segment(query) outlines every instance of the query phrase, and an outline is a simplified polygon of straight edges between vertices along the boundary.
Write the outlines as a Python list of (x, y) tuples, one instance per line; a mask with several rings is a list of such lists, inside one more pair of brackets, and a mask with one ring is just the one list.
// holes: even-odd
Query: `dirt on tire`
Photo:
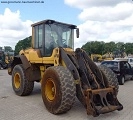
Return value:
[[(34, 82), (30, 82), (26, 77), (23, 66), (22, 64), (19, 64), (15, 66), (12, 73), (12, 86), (15, 93), (20, 96), (26, 96), (32, 93), (34, 86)], [(14, 79), (16, 78), (14, 78), (15, 74), (19, 74), (20, 76), (20, 87), (18, 88), (15, 87)]]
[[(48, 111), (54, 114), (58, 114), (66, 112), (71, 109), (71, 108), (73, 105), (75, 101), (76, 92), (76, 88), (73, 77), (71, 73), (67, 68), (60, 66), (52, 66), (54, 67), (50, 67), (45, 71), (44, 76), (42, 80), (41, 88), (42, 90), (42, 98), (45, 105)], [(54, 99), (52, 101), (48, 100), (48, 97), (47, 99), (45, 91), (46, 85), (46, 83), (50, 78), (53, 82), (56, 88), (56, 92), (54, 93), (56, 93)]]
[(104, 65), (97, 66), (99, 67), (99, 68), (104, 74), (108, 79), (109, 85), (114, 86), (115, 86), (116, 94), (117, 95), (118, 94), (119, 86), (118, 80), (116, 74), (109, 68)]

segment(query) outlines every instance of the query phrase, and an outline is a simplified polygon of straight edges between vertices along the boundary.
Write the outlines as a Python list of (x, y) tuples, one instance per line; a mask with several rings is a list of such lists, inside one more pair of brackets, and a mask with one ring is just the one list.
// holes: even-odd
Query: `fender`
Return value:
[(23, 64), (23, 66), (25, 70), (30, 67), (30, 65), (27, 59), (24, 55), (16, 55), (18, 56), (14, 56), (13, 60), (9, 62), (8, 67), (8, 74), (11, 75), (12, 75), (12, 71), (14, 67), (18, 64)]
[(24, 55), (17, 55), (16, 57), (15, 55), (13, 61), (10, 61), (8, 67), (8, 74), (11, 75), (12, 73), (13, 68), (18, 64), (23, 64), (23, 66), (25, 70), (29, 68), (30, 66), (30, 65), (27, 59)]
[(31, 81), (40, 81), (41, 77), (41, 74), (39, 68), (38, 68), (35, 66), (29, 63), (28, 59), (23, 55), (17, 55), (19, 56), (15, 56), (13, 60), (9, 65), (8, 70), (8, 74), (11, 75), (12, 75), (13, 68), (17, 65), (19, 64), (23, 64), (24, 71), (26, 75), (28, 80)]

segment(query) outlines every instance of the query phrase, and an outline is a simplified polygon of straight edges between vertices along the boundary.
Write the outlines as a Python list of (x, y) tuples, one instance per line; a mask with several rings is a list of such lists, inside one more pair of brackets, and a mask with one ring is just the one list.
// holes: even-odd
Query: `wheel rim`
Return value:
[(52, 78), (49, 78), (46, 83), (45, 88), (45, 93), (46, 97), (49, 101), (53, 101), (55, 97), (56, 93), (56, 87), (54, 82)]
[(15, 88), (18, 88), (16, 89), (20, 88), (21, 81), (20, 74), (18, 73), (16, 73), (14, 77), (14, 84)]

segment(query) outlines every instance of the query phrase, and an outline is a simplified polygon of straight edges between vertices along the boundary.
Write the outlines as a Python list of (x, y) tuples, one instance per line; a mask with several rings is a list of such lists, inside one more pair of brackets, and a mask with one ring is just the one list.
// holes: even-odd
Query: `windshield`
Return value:
[[(69, 28), (71, 27), (66, 25), (54, 23), (52, 24), (45, 24), (45, 40), (47, 44), (48, 40), (50, 43), (50, 38), (52, 38), (56, 44), (55, 48), (56, 47), (71, 48), (73, 49), (74, 47), (74, 34), (73, 36), (74, 32), (73, 34), (74, 30), (71, 28)], [(50, 47), (48, 46), (46, 45), (46, 47)]]
[(110, 68), (118, 68), (118, 62), (116, 61), (106, 61), (102, 62), (102, 65), (104, 65)]

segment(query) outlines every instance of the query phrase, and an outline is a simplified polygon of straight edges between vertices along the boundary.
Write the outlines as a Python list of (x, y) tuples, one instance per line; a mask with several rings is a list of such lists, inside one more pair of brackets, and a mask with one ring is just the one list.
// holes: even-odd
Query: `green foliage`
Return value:
[(105, 43), (104, 42), (92, 41), (91, 42), (87, 42), (86, 44), (82, 46), (82, 50), (83, 48), (89, 55), (93, 53), (94, 54), (102, 54), (102, 53), (104, 49), (104, 45)]
[(110, 43), (105, 43), (104, 48), (104, 53), (112, 52), (116, 49), (116, 45), (115, 42), (108, 42)]
[(21, 40), (17, 43), (15, 47), (15, 51), (14, 51), (16, 56), (17, 55), (18, 55), (20, 51), (20, 50), (25, 49), (31, 47), (31, 36), (26, 38), (22, 40)]
[(13, 51), (11, 47), (9, 46), (4, 46), (4, 51), (7, 52), (12, 52)]
[(102, 54), (102, 55), (109, 52), (113, 52), (117, 53), (126, 52), (128, 54), (133, 54), (133, 43), (125, 43), (125, 44), (122, 42), (120, 42), (116, 43), (111, 41), (111, 42), (106, 43), (102, 41), (90, 41), (92, 42), (88, 42), (80, 48), (84, 49), (89, 55), (92, 54)]
[(124, 45), (125, 51), (128, 55), (129, 54), (133, 54), (133, 43), (127, 43)]

